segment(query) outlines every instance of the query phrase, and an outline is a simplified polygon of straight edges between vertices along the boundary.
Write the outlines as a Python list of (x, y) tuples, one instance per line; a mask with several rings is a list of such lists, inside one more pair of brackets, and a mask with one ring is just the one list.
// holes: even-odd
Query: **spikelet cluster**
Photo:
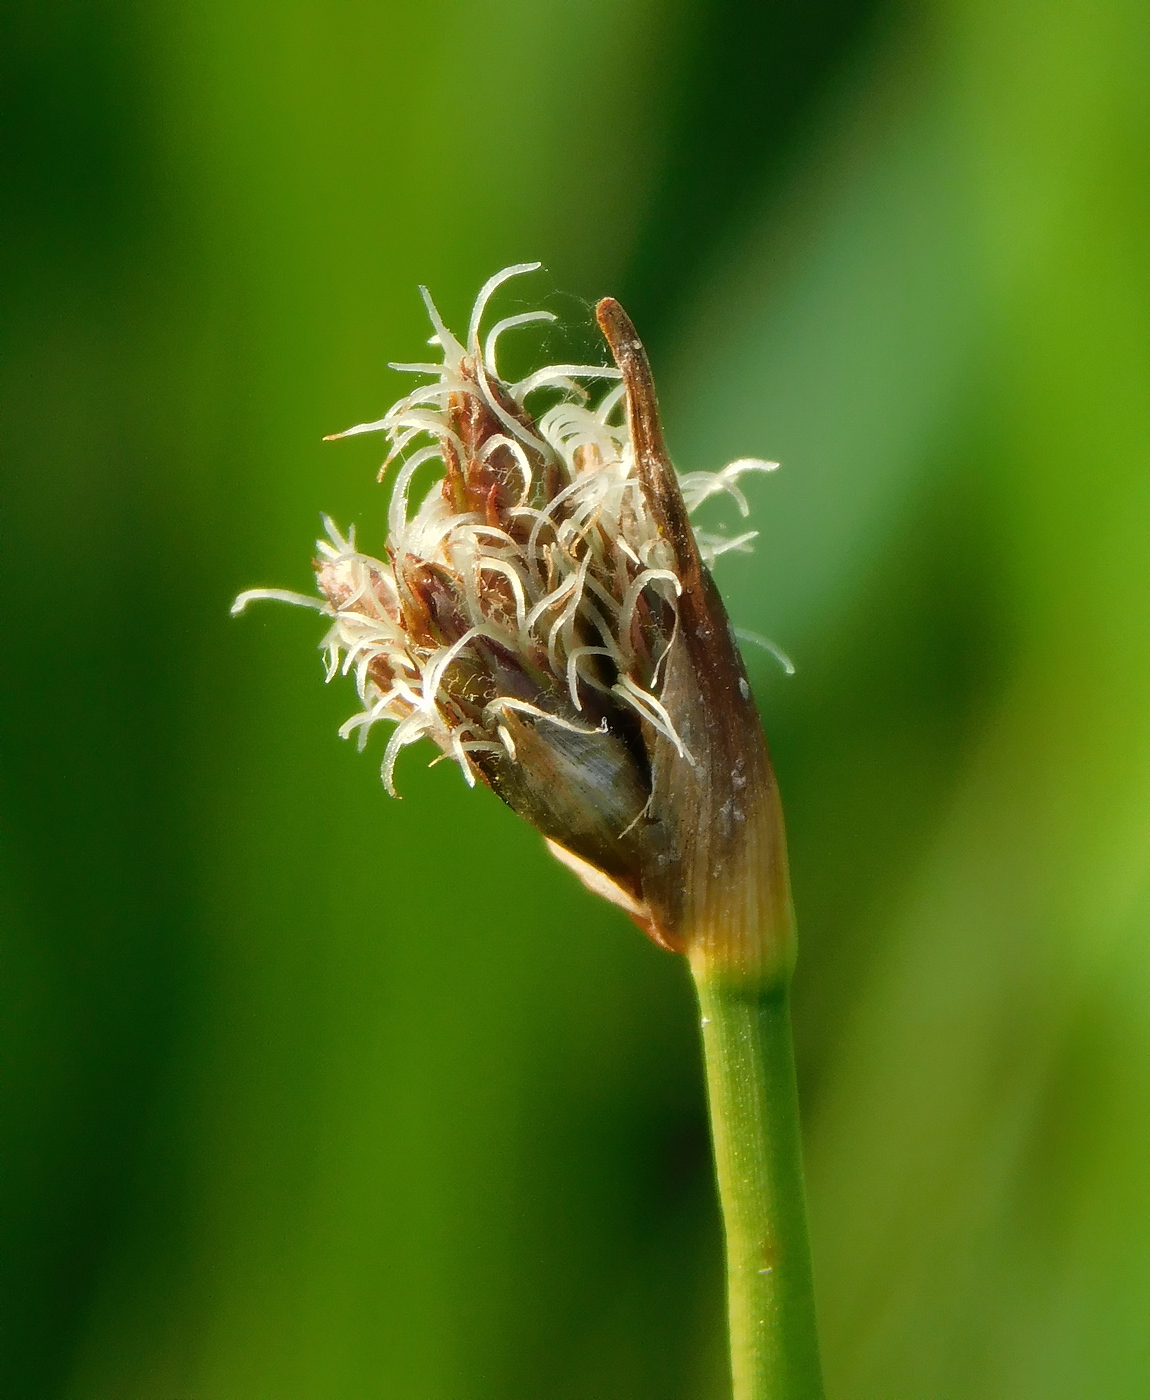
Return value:
[[(393, 365), (429, 379), (376, 420), (333, 436), (383, 432), (390, 446), (380, 475), (394, 469), (385, 558), (370, 557), (325, 517), (325, 536), (317, 543), (317, 598), (277, 589), (253, 589), (236, 598), (235, 613), (255, 599), (272, 598), (316, 608), (332, 621), (324, 642), (328, 676), (353, 675), (362, 707), (340, 730), (363, 743), (378, 721), (393, 722), (382, 763), (382, 779), (393, 796), (396, 758), (404, 746), (429, 737), (471, 783), (481, 777), (517, 808), (524, 788), (553, 782), (595, 785), (616, 837), (641, 817), (650, 792), (645, 757), (652, 734), (670, 741), (688, 763), (693, 760), (661, 698), (662, 670), (675, 636), (680, 585), (674, 555), (653, 520), (638, 478), (618, 367), (607, 365), (552, 364), (513, 384), (500, 378), (497, 357), (501, 335), (522, 325), (556, 319), (546, 310), (507, 316), (483, 332), (487, 301), (504, 280), (540, 266), (525, 263), (498, 272), (481, 290), (462, 343), (443, 323), (428, 293), (423, 293), (443, 362)], [(773, 470), (774, 463), (742, 458), (716, 473), (683, 474), (679, 482), (688, 511), (716, 493), (727, 492), (748, 513), (737, 479), (745, 472)], [(746, 549), (755, 532), (725, 538), (695, 533), (705, 563), (723, 551)], [(412, 509), (420, 468), (435, 461), (442, 474)], [(569, 812), (551, 821), (526, 812), (542, 828), (572, 820)], [(539, 778), (540, 744), (546, 748), (550, 772)]]

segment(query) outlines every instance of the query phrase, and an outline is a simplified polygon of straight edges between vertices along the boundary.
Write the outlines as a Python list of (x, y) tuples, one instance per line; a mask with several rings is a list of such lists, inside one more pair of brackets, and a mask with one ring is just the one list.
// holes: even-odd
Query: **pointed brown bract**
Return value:
[(654, 735), (650, 752), (652, 787), (642, 883), (643, 901), (668, 942), (756, 981), (776, 970), (789, 974), (794, 954), (793, 920), (781, 803), (758, 713), (722, 600), (700, 555), (676, 475), (666, 452), (649, 362), (631, 321), (617, 300), (601, 300), (596, 316), (623, 376), (638, 476), (651, 514), (674, 553), (681, 589), (677, 601), (678, 622), (660, 697), (689, 756), (661, 735)]

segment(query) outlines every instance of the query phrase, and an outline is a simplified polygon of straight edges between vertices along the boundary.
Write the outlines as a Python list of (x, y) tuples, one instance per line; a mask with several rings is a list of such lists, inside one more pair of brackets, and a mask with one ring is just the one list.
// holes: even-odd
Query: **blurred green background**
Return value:
[(548, 270), (504, 292), (507, 310), (545, 303), (571, 323), (521, 354), (599, 354), (587, 326), (593, 297), (620, 295), (648, 338), (679, 466), (706, 469), (745, 453), (781, 458), (785, 470), (751, 482), (758, 552), (719, 567), (736, 624), (771, 635), (797, 659), (796, 677), (751, 657), (788, 807), (802, 942), (797, 1015), (818, 1285), (832, 1400), (1124, 1400), (1150, 1388), (1150, 20), (1140, 0), (549, 0), (159, 0), (5, 0), (0, 15), (3, 681), (1, 691), (0, 1397), (22, 1400), (713, 1400), (725, 1395), (720, 1260), (691, 1003), (682, 968), (580, 890), (497, 800), (407, 753), (397, 803), (335, 729), (354, 706), (348, 685), (321, 686), (315, 617), (269, 606), (230, 620), (230, 598), (253, 584), (305, 588), (321, 508), (379, 548), (386, 514), (374, 438), (323, 446), (320, 435), (379, 414), (401, 389), (386, 360), (418, 358), (427, 330), (414, 287), (426, 281), (457, 326), (483, 278), (508, 262), (540, 257)]

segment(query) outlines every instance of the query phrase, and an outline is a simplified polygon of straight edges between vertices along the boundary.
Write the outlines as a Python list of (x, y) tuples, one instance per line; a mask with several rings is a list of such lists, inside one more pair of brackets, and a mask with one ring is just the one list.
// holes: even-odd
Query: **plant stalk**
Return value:
[(800, 1130), (787, 981), (783, 977), (766, 986), (732, 976), (706, 958), (690, 959), (700, 1005), (709, 1105), (719, 1194), (725, 1229), (730, 1339), (734, 1400), (824, 1400), (802, 1172)]
[[(632, 322), (618, 302), (606, 297), (597, 304), (596, 316), (622, 376), (637, 477), (645, 508), (673, 565), (676, 582), (675, 624), (665, 650), (659, 704), (674, 727), (650, 736), (650, 794), (641, 814), (639, 878), (614, 894), (662, 947), (686, 952), (696, 982), (702, 1014), (710, 1112), (727, 1251), (734, 1400), (819, 1400), (823, 1398), (803, 1189), (797, 1101), (787, 991), (795, 954), (795, 933), (780, 795), (751, 689), (722, 601), (702, 558), (664, 438), (649, 360)], [(599, 871), (601, 893), (612, 882)]]

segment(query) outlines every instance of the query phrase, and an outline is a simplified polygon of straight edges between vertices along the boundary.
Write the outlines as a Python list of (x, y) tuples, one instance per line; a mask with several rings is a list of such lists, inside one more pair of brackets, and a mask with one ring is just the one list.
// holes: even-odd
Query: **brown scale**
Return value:
[[(439, 706), (449, 726), (467, 725), (478, 737), (493, 737), (493, 725), (484, 708), (500, 695), (520, 699), (594, 727), (603, 719), (633, 747), (637, 742), (638, 723), (611, 698), (585, 681), (589, 674), (608, 689), (618, 676), (607, 658), (589, 657), (583, 662), (580, 713), (570, 703), (565, 674), (552, 674), (545, 643), (534, 638), (529, 656), (484, 636), (451, 663), (442, 679)], [(454, 439), (444, 438), (444, 498), (454, 512), (476, 514), (525, 547), (535, 523), (532, 517), (509, 514), (523, 496), (522, 475), (515, 453), (501, 444), (483, 458), (481, 449), (491, 436), (509, 432), (476, 388), (450, 396), (447, 407), (448, 424), (463, 450), (462, 461)], [(449, 645), (467, 631), (462, 582), (448, 570), (407, 558), (398, 574), (405, 622), (414, 644)], [(541, 547), (544, 589), (551, 592), (559, 582), (554, 553), (561, 548), (575, 568), (591, 550), (604, 555), (613, 547), (596, 515), (586, 522), (577, 538), (560, 546), (556, 538)], [(568, 471), (556, 457), (520, 443), (532, 471), (531, 505), (540, 510), (571, 482)], [(516, 625), (515, 595), (507, 578), (497, 570), (483, 570), (478, 591), (484, 615), (514, 634)], [(490, 392), (505, 412), (537, 438), (537, 424), (497, 381), (489, 381)], [(602, 644), (598, 629), (580, 612), (574, 619), (574, 646)], [(602, 455), (593, 443), (577, 448), (574, 463), (579, 474), (602, 466)], [(636, 608), (635, 628), (641, 650), (655, 621), (645, 597)], [(620, 602), (633, 576), (633, 565), (623, 556), (617, 564), (614, 582)], [(562, 598), (543, 620), (542, 635), (570, 601)], [(574, 510), (574, 502), (554, 515), (556, 527)], [(474, 382), (473, 364), (465, 359), (462, 374)]]
[[(367, 668), (367, 675), (383, 694), (389, 693), (397, 679), (405, 679), (410, 683), (416, 679), (413, 675), (405, 670), (395, 668), (385, 655), (373, 657)], [(389, 703), (401, 719), (414, 712), (414, 705), (401, 697), (394, 697)]]
[[(473, 361), (465, 359), (460, 367), (463, 377), (476, 385), (474, 389), (450, 396), (447, 407), (448, 424), (463, 446), (466, 461), (459, 463), (457, 450), (449, 438), (445, 444), (448, 461), (444, 484), (445, 496), (452, 508), (478, 512), (492, 524), (506, 529), (510, 523), (504, 514), (522, 495), (522, 478), (515, 454), (505, 446), (496, 447), (484, 460), (481, 449), (492, 436), (508, 434), (508, 428), (490, 408), (475, 381)], [(534, 436), (538, 435), (533, 421), (498, 381), (489, 380), (490, 392), (502, 410)], [(548, 461), (534, 447), (521, 443), (532, 470), (533, 484)]]
[[(479, 514), (488, 525), (502, 530), (523, 547), (532, 533), (533, 517), (511, 515), (511, 508), (520, 503), (523, 493), (522, 473), (514, 451), (502, 444), (483, 457), (483, 445), (493, 436), (507, 434), (507, 426), (494, 414), (476, 386), (474, 390), (450, 396), (447, 408), (448, 424), (464, 451), (463, 462), (452, 438), (443, 440), (445, 473), (442, 491), (449, 506), (453, 511)], [(512, 631), (517, 626), (515, 594), (507, 577), (495, 570), (484, 571), (479, 590), (485, 616)], [(531, 498), (542, 505), (567, 483), (552, 454), (545, 457), (529, 444), (520, 444), (533, 473)], [(492, 380), (488, 385), (500, 408), (534, 436), (539, 436), (535, 422), (511, 397), (503, 384)], [(594, 446), (582, 450), (581, 467), (589, 467), (601, 460)], [(464, 377), (474, 380), (473, 362), (465, 359), (461, 367)]]
[[(466, 358), (461, 365), (462, 375), (476, 385), (473, 390), (450, 397), (447, 408), (449, 425), (463, 444), (468, 461), (458, 464), (453, 443), (446, 444), (451, 458), (445, 483), (445, 497), (453, 508), (489, 512), (488, 521), (502, 528), (518, 543), (525, 544), (531, 529), (531, 518), (511, 516), (510, 508), (519, 504), (523, 493), (521, 471), (514, 451), (502, 445), (493, 450), (486, 461), (479, 460), (483, 444), (493, 435), (508, 435), (513, 430), (492, 411), (475, 380), (473, 362)], [(571, 482), (568, 470), (557, 454), (522, 440), (518, 443), (531, 467), (532, 483), (527, 504), (540, 510)], [(532, 415), (512, 398), (506, 385), (488, 376), (487, 389), (504, 414), (538, 441), (540, 433)]]
[(631, 627), (630, 640), (636, 661), (642, 669), (640, 680), (645, 686), (649, 685), (654, 668), (667, 646), (668, 640), (674, 631), (676, 610), (672, 604), (651, 589), (646, 589), (639, 595)]
[[(394, 623), (399, 621), (399, 614), (390, 592), (385, 586), (383, 576), (379, 569), (367, 568), (370, 586), (366, 592), (356, 599), (350, 610), (365, 617), (374, 618), (386, 618)], [(354, 591), (348, 582), (337, 582), (337, 572), (332, 562), (327, 560), (312, 559), (312, 566), (315, 571), (318, 589), (337, 611), (347, 609), (352, 602)]]
[(514, 592), (507, 576), (498, 570), (485, 569), (480, 571), (479, 594), (483, 614), (486, 619), (516, 635), (518, 623)]
[(550, 697), (540, 691), (540, 677), (530, 675), (516, 652), (489, 638), (476, 638), (474, 646), (453, 659), (442, 678), (436, 703), (448, 726), (453, 729), (466, 725), (474, 737), (498, 742), (497, 722), (484, 712), (497, 697), (506, 696), (536, 704), (547, 704)]
[[(505, 414), (516, 422), (535, 438), (541, 440), (534, 418), (526, 408), (513, 399), (507, 386), (488, 374), (487, 385), (492, 397)], [(533, 472), (537, 466), (543, 466), (549, 463), (559, 466), (561, 474), (566, 479), (566, 474), (555, 455), (548, 448), (542, 456), (538, 449), (528, 444), (522, 444), (532, 462)], [(500, 423), (495, 432), (508, 433), (507, 425)], [(471, 363), (464, 361), (465, 367)]]
[(475, 654), (483, 659), (493, 679), (493, 687), (487, 703), (498, 696), (508, 696), (539, 704), (541, 695), (553, 693), (554, 681), (545, 665), (539, 666), (533, 658), (525, 657), (520, 653), (491, 638), (482, 636), (475, 639)]
[(470, 624), (461, 602), (464, 590), (458, 577), (442, 565), (425, 561), (412, 554), (405, 554), (401, 560), (392, 559), (400, 600), (402, 625), (409, 635), (412, 644), (432, 650), (444, 645), (451, 645), (466, 633)]
[(496, 696), (494, 682), (479, 657), (465, 652), (456, 657), (448, 667), (440, 683), (440, 691), (435, 701), (452, 729), (461, 723), (475, 729), (479, 737), (490, 728), (489, 723), (483, 720), (483, 712)]

